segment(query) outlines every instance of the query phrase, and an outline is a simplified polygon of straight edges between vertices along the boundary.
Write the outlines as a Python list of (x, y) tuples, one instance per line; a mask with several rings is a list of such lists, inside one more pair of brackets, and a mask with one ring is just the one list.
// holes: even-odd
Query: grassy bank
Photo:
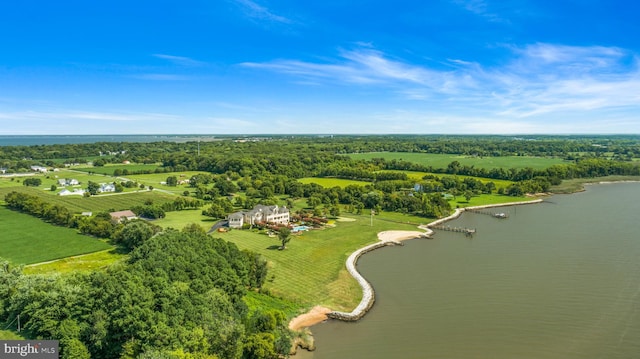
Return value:
[(84, 272), (102, 269), (118, 261), (122, 260), (127, 257), (125, 254), (117, 253), (117, 251), (113, 249), (82, 255), (69, 257), (51, 262), (47, 263), (27, 266), (22, 270), (26, 274), (64, 274), (74, 272)]
[(403, 224), (374, 219), (372, 227), (369, 218), (352, 218), (352, 221), (337, 221), (335, 227), (321, 230), (311, 230), (293, 238), (285, 250), (278, 250), (279, 243), (277, 238), (271, 238), (266, 235), (247, 230), (235, 230), (214, 235), (235, 243), (242, 249), (248, 249), (261, 254), (268, 259), (270, 268), (265, 288), (277, 296), (282, 297), (308, 307), (318, 304), (341, 310), (351, 310), (360, 300), (362, 294), (358, 285), (345, 269), (346, 258), (356, 249), (376, 241), (378, 232), (391, 229), (417, 230), (415, 225)]
[(554, 193), (572, 193), (582, 191), (584, 190), (584, 185), (591, 183), (607, 182), (628, 181), (640, 181), (640, 176), (607, 176), (605, 177), (581, 178), (577, 179), (563, 180), (561, 184), (556, 186), (551, 187), (550, 191)]

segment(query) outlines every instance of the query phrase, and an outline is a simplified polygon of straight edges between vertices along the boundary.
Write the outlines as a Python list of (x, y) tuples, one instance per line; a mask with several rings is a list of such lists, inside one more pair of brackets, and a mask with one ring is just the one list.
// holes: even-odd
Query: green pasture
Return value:
[(158, 168), (162, 168), (161, 164), (106, 164), (105, 166), (95, 167), (96, 166), (86, 167), (74, 167), (75, 170), (86, 172), (89, 172), (111, 176), (112, 176), (116, 169), (125, 170), (125, 169), (130, 172), (141, 171), (154, 171)]
[(331, 178), (323, 178), (309, 177), (298, 179), (298, 181), (305, 184), (315, 183), (325, 188), (329, 188), (338, 187), (344, 188), (350, 185), (355, 185), (360, 186), (371, 185), (371, 182), (352, 180), (347, 179)]
[(79, 234), (76, 230), (52, 225), (32, 216), (10, 210), (3, 206), (0, 206), (0, 250), (0, 256), (16, 264), (29, 264), (53, 260), (70, 256), (94, 252), (111, 248), (111, 246), (97, 239)]
[(213, 235), (235, 243), (242, 249), (249, 249), (263, 255), (269, 261), (269, 274), (264, 287), (275, 295), (306, 307), (321, 304), (337, 310), (352, 310), (360, 301), (362, 293), (358, 284), (346, 271), (345, 262), (348, 256), (357, 249), (377, 241), (377, 233), (386, 230), (417, 230), (416, 226), (374, 219), (371, 227), (369, 218), (365, 216), (350, 222), (337, 222), (334, 228), (308, 231), (292, 237), (285, 250), (278, 250), (279, 240), (250, 230), (234, 230), (224, 233), (217, 233)]
[(83, 272), (92, 271), (104, 268), (118, 261), (125, 259), (126, 255), (119, 253), (114, 249), (110, 249), (88, 254), (69, 257), (51, 262), (26, 266), (22, 271), (26, 274), (51, 274), (55, 273), (62, 274), (76, 272)]
[(435, 168), (446, 168), (450, 162), (457, 161), (462, 165), (474, 166), (478, 168), (492, 169), (493, 168), (514, 168), (519, 169), (529, 167), (535, 169), (544, 169), (556, 164), (566, 163), (561, 159), (557, 158), (549, 158), (526, 156), (483, 157), (448, 154), (435, 154), (421, 153), (399, 152), (373, 152), (371, 153), (363, 153), (349, 154), (348, 156), (356, 160), (370, 160), (374, 158), (383, 158), (388, 161), (395, 160), (401, 160)]

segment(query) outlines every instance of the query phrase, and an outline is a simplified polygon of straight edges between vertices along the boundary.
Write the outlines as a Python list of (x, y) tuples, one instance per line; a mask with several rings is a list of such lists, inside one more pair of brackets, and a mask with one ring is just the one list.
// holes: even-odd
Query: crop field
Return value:
[(89, 172), (111, 176), (113, 175), (114, 171), (118, 169), (122, 170), (126, 170), (130, 172), (141, 171), (154, 171), (158, 168), (162, 168), (161, 164), (109, 164), (99, 167), (74, 167), (75, 170), (86, 172)]
[(174, 200), (176, 195), (155, 191), (127, 192), (115, 194), (104, 194), (86, 198), (82, 196), (57, 196), (41, 189), (21, 186), (22, 187), (0, 187), (0, 201), (4, 200), (4, 196), (12, 191), (16, 191), (38, 196), (44, 201), (48, 203), (61, 205), (67, 208), (73, 213), (80, 213), (86, 211), (98, 212), (115, 210), (114, 211), (129, 209), (134, 206), (142, 206), (146, 201), (151, 200), (155, 204), (159, 205), (166, 202), (170, 202)]
[(446, 168), (450, 162), (457, 161), (462, 165), (474, 166), (478, 168), (492, 169), (493, 168), (514, 168), (519, 169), (527, 167), (535, 169), (544, 169), (556, 164), (567, 163), (560, 158), (549, 158), (525, 156), (484, 157), (479, 157), (449, 154), (434, 154), (420, 153), (398, 152), (373, 152), (371, 153), (364, 153), (350, 154), (347, 156), (357, 160), (361, 159), (368, 160), (375, 158), (383, 158), (388, 161), (394, 160), (402, 160), (436, 168)]
[(331, 178), (325, 178), (308, 177), (304, 178), (298, 179), (298, 181), (304, 184), (315, 183), (325, 188), (341, 187), (342, 188), (352, 185), (363, 186), (372, 184), (371, 182), (352, 180), (347, 179)]
[(48, 261), (80, 254), (89, 253), (111, 248), (113, 247), (97, 239), (79, 234), (76, 230), (64, 227), (54, 226), (34, 217), (7, 209), (3, 206), (0, 206), (0, 246), (0, 256), (16, 264), (28, 264)]

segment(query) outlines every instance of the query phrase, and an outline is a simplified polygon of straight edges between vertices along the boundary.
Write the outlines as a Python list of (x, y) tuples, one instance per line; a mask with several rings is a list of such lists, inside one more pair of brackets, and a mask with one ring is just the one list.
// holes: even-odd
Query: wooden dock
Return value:
[(482, 214), (489, 215), (495, 218), (504, 219), (508, 218), (508, 214), (501, 212), (497, 213), (486, 210), (480, 209), (470, 209), (469, 212)]
[(433, 226), (429, 228), (431, 228), (439, 230), (463, 233), (468, 236), (471, 236), (476, 233), (476, 229), (475, 229), (460, 227), (440, 226), (442, 225), (438, 226)]

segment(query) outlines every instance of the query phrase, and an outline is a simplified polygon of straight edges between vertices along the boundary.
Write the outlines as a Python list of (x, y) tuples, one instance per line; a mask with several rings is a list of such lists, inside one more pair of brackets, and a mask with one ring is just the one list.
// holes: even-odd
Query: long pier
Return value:
[(430, 228), (439, 230), (455, 232), (463, 233), (468, 236), (471, 236), (476, 233), (476, 229), (467, 228), (461, 227), (454, 227), (439, 225), (435, 225), (437, 226), (430, 226)]
[(508, 214), (504, 212), (498, 212), (498, 213), (479, 208), (475, 209), (471, 208), (472, 209), (468, 209), (469, 212), (481, 214), (489, 215), (495, 218), (504, 219), (508, 218)]

